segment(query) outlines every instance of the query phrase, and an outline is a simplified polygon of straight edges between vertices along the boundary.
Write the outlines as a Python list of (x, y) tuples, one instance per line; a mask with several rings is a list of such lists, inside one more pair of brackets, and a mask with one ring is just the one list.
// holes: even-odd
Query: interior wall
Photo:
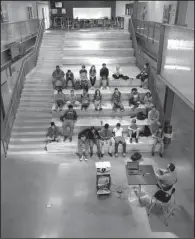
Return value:
[[(66, 11), (65, 17), (68, 18), (73, 18), (73, 8), (107, 8), (111, 8), (111, 16), (115, 17), (116, 5), (116, 1), (63, 1), (62, 3), (64, 9), (65, 7)], [(55, 1), (51, 1), (51, 8), (55, 8)]]
[(125, 16), (125, 8), (126, 4), (129, 4), (134, 2), (132, 1), (116, 1), (116, 13), (115, 11), (116, 18), (118, 16), (122, 17)]
[(186, 16), (186, 20), (187, 28), (194, 29), (194, 1), (188, 1), (187, 10)]
[(137, 11), (137, 19), (139, 19), (143, 20), (142, 18), (144, 10), (144, 5), (146, 9), (145, 12), (145, 21), (150, 21), (162, 23), (163, 13), (164, 5), (169, 5), (171, 4), (176, 5), (177, 3), (177, 1), (149, 1), (145, 2), (138, 2)]
[(8, 13), (9, 22), (15, 22), (28, 20), (28, 16), (27, 7), (29, 7), (31, 6), (33, 10), (33, 17), (36, 18), (37, 18), (37, 11), (36, 2), (38, 1), (4, 1), (4, 5), (5, 4), (7, 5), (7, 9)]

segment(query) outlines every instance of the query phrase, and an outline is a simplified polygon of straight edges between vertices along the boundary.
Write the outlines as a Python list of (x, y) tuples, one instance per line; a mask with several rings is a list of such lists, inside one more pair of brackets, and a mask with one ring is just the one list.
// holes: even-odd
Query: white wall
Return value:
[[(163, 15), (164, 5), (169, 5), (171, 4), (176, 5), (178, 1), (139, 1), (138, 3), (138, 9), (141, 6), (141, 3), (145, 2), (143, 3), (147, 4), (147, 8), (146, 6), (147, 11), (145, 16), (145, 20), (147, 21), (162, 22)], [(141, 19), (141, 14), (138, 14), (137, 18)], [(141, 11), (143, 10), (139, 9), (138, 12), (143, 12)], [(143, 8), (143, 4), (142, 5), (142, 7), (140, 8)], [(140, 2), (140, 4), (140, 6), (139, 7), (139, 3)]]
[(188, 1), (187, 11), (186, 16), (186, 20), (187, 28), (194, 29), (194, 1)]
[(119, 16), (121, 17), (125, 15), (125, 5), (131, 3), (133, 3), (133, 1), (116, 1), (116, 16), (115, 14), (116, 17)]
[(27, 7), (31, 6), (33, 9), (33, 14), (34, 18), (37, 18), (37, 12), (36, 5), (36, 1), (3, 1), (7, 6), (7, 7), (9, 22), (15, 22), (28, 20), (28, 16)]

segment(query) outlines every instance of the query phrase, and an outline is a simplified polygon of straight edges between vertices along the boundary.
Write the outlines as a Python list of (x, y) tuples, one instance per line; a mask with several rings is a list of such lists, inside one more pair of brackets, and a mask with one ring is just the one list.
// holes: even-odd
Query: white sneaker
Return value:
[(102, 90), (103, 90), (103, 87), (99, 88)]
[(81, 162), (83, 159), (83, 155), (80, 159)]
[(88, 159), (86, 158), (83, 159), (86, 161), (88, 161)]
[(107, 90), (109, 90), (109, 87), (107, 87)]

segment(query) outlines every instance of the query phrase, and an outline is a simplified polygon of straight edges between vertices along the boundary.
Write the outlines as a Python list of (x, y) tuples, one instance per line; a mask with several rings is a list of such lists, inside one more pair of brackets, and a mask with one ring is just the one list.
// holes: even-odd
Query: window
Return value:
[(32, 19), (33, 17), (33, 10), (31, 6), (29, 6), (28, 8), (27, 6), (28, 19)]

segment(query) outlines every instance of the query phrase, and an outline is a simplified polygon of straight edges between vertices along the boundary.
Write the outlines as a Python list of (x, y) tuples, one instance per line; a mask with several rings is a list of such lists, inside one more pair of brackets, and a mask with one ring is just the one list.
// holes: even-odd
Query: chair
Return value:
[[(157, 191), (151, 199), (151, 201), (148, 212), (148, 215), (150, 215), (150, 213), (153, 207), (158, 203), (160, 203), (161, 209), (164, 213), (165, 216), (166, 214), (164, 221), (165, 225), (168, 226), (167, 221), (166, 221), (172, 213), (173, 210), (176, 204), (175, 203), (175, 188), (172, 188), (171, 193), (165, 192), (167, 191), (159, 190)], [(171, 202), (172, 197), (173, 199), (173, 203)]]

